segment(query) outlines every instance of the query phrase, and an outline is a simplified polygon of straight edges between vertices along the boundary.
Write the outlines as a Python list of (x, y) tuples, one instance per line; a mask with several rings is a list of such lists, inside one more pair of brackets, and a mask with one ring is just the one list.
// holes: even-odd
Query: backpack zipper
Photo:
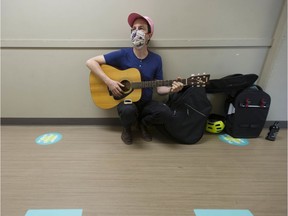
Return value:
[(206, 115), (193, 108), (193, 107), (186, 103), (184, 104), (196, 112), (205, 117), (206, 117)]

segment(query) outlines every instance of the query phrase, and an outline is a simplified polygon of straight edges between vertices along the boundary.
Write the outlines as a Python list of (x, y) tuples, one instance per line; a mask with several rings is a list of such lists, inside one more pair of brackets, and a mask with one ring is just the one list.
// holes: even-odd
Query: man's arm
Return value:
[(161, 95), (165, 94), (178, 92), (182, 90), (183, 86), (184, 86), (182, 82), (177, 81), (177, 80), (181, 80), (182, 79), (178, 77), (176, 80), (176, 81), (173, 82), (171, 87), (167, 86), (163, 86), (157, 87), (157, 93)]
[(114, 96), (121, 96), (123, 92), (121, 88), (123, 86), (120, 82), (110, 79), (101, 68), (101, 64), (105, 64), (106, 62), (106, 61), (103, 55), (99, 55), (99, 56), (94, 57), (86, 61), (86, 66), (106, 84)]

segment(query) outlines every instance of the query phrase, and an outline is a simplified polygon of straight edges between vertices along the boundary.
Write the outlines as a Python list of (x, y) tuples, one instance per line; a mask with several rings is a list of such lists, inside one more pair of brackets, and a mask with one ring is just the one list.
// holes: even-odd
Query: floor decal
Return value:
[(224, 142), (232, 145), (241, 146), (245, 146), (249, 144), (249, 141), (246, 139), (238, 138), (234, 138), (231, 136), (227, 134), (221, 134), (220, 136), (219, 134), (219, 139)]
[(82, 216), (82, 209), (51, 209), (53, 210), (47, 209), (38, 209), (36, 210), (28, 210), (25, 215), (26, 216)]
[(239, 210), (221, 209), (195, 209), (194, 211), (196, 215), (197, 216), (253, 216), (253, 214), (248, 210)]
[(43, 134), (39, 136), (35, 139), (35, 142), (40, 145), (48, 145), (56, 143), (62, 139), (62, 135), (59, 133), (52, 132), (54, 133), (49, 133)]

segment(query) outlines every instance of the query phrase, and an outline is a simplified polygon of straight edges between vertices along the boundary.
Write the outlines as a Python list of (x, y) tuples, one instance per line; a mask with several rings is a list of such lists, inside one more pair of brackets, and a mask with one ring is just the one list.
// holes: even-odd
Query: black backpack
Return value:
[(262, 130), (266, 121), (270, 105), (271, 99), (269, 95), (265, 92), (263, 90), (260, 86), (254, 85), (254, 83), (257, 79), (259, 75), (253, 74), (234, 74), (218, 79), (210, 80), (206, 88), (207, 93), (226, 93), (225, 108), (224, 112), (226, 113), (225, 120), (225, 131), (233, 137), (238, 138), (253, 138), (258, 137)]
[(169, 137), (180, 143), (185, 144), (193, 144), (199, 141), (202, 137), (204, 133), (206, 124), (207, 118), (212, 108), (211, 104), (206, 95), (205, 88), (201, 87), (193, 88), (195, 87), (185, 87), (182, 91), (170, 95), (167, 104), (170, 108), (173, 114), (169, 117), (164, 125), (157, 127), (160, 131)]
[(240, 91), (234, 96), (229, 95), (225, 101), (226, 117), (226, 122), (225, 129), (227, 133), (233, 137), (238, 138), (255, 138), (259, 136), (265, 124), (266, 120), (268, 114), (271, 101), (270, 97), (261, 87), (257, 85), (253, 85)]

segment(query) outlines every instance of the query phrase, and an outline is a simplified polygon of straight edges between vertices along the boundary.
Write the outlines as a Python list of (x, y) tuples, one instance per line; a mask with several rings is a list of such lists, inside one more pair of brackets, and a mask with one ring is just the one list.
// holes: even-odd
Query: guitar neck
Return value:
[[(132, 87), (132, 88), (136, 89), (145, 88), (157, 87), (164, 86), (171, 86), (172, 84), (175, 80), (158, 80), (154, 81), (147, 81), (137, 82), (133, 82), (131, 83)], [(181, 82), (185, 85), (187, 84), (187, 79), (182, 79), (178, 81)]]

